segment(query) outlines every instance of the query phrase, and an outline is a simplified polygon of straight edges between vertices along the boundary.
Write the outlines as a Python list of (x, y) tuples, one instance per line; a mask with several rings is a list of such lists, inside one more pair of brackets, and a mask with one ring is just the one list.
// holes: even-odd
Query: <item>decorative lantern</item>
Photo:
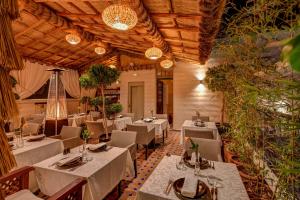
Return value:
[(164, 60), (160, 62), (160, 66), (164, 68), (164, 69), (168, 69), (172, 67), (174, 63), (173, 62), (172, 60), (167, 59), (165, 60)]
[(163, 53), (160, 49), (156, 47), (152, 47), (152, 48), (147, 49), (145, 53), (145, 56), (150, 59), (152, 60), (156, 60), (160, 58), (161, 56), (162, 58)]
[(67, 34), (65, 38), (66, 38), (66, 41), (72, 45), (76, 45), (80, 43), (81, 41), (81, 40), (80, 36), (76, 33), (71, 33)]
[(97, 55), (102, 55), (106, 53), (106, 49), (102, 47), (98, 46), (96, 47), (95, 47), (94, 51), (95, 49), (95, 53), (99, 54)]
[(65, 90), (62, 83), (60, 76), (61, 71), (64, 71), (61, 69), (53, 69), (47, 71), (53, 71), (52, 76), (51, 74), (50, 81), (48, 94), (47, 105), (46, 115), (45, 132), (46, 136), (56, 135), (61, 132), (60, 131), (63, 125), (68, 125), (67, 114), (67, 110), (66, 97)]
[(105, 24), (110, 27), (118, 30), (125, 31), (133, 28), (137, 24), (138, 20), (136, 12), (129, 7), (130, 6), (119, 4), (113, 4), (104, 9), (103, 13), (102, 14), (102, 18)]

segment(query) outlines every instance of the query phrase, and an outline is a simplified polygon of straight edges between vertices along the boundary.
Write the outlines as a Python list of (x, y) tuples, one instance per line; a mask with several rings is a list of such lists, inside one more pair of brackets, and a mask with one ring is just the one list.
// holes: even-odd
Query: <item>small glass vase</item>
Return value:
[(16, 144), (17, 148), (23, 148), (24, 146), (24, 140), (22, 134), (22, 130), (18, 130), (20, 131), (15, 131), (16, 139)]
[(86, 148), (87, 144), (87, 140), (85, 139), (83, 144), (82, 153), (81, 151), (82, 155), (82, 160), (83, 162), (87, 162), (88, 160), (87, 149)]

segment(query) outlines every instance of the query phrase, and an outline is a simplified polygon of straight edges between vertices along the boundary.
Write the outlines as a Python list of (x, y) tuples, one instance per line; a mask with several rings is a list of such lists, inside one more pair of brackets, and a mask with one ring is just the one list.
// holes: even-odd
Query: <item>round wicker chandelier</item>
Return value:
[(145, 56), (150, 59), (152, 60), (156, 60), (160, 58), (161, 56), (162, 58), (163, 53), (159, 48), (155, 47), (150, 47), (152, 48), (147, 49), (145, 53)]
[(96, 46), (94, 50), (96, 54), (101, 55), (105, 54), (106, 53), (106, 49), (102, 47), (98, 46), (97, 47)]
[(172, 67), (174, 63), (173, 62), (172, 60), (167, 59), (165, 60), (164, 60), (160, 62), (160, 66), (166, 69), (168, 69)]
[(120, 30), (123, 31), (131, 29), (137, 24), (138, 20), (136, 12), (129, 7), (130, 6), (119, 4), (113, 4), (104, 9), (104, 11), (102, 13), (102, 18), (105, 24), (114, 29)]
[(76, 45), (80, 43), (81, 41), (81, 39), (78, 34), (72, 33), (68, 33), (70, 34), (67, 34), (65, 38), (67, 42), (73, 45)]

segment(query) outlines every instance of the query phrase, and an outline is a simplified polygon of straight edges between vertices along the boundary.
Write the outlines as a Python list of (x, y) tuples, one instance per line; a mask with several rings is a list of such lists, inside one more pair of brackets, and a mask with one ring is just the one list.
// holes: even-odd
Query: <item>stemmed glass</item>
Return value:
[(183, 158), (183, 155), (182, 155), (179, 160), (176, 161), (176, 168), (179, 170), (185, 171), (187, 168), (185, 165)]

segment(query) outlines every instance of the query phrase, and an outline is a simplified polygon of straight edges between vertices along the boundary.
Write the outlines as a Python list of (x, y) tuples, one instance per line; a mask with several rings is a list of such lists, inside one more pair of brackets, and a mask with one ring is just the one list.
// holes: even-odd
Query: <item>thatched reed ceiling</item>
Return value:
[[(144, 56), (145, 50), (154, 44), (162, 49), (165, 55), (171, 56), (175, 59), (196, 63), (203, 63), (208, 59), (213, 45), (214, 39), (218, 31), (221, 17), (225, 4), (225, 0), (122, 0), (133, 2), (133, 7), (137, 13), (139, 21), (136, 27), (131, 30), (124, 32), (120, 32), (112, 29), (105, 25), (101, 18), (101, 14), (105, 7), (113, 3), (113, 0), (19, 0), (22, 9), (20, 18), (13, 23), (13, 28), (18, 48), (23, 57), (30, 60), (46, 64), (77, 69), (80, 69), (94, 62), (101, 62), (112, 63), (127, 69), (133, 66), (122, 60), (124, 59), (121, 55), (129, 55), (145, 61), (142, 65), (141, 61), (133, 64), (136, 66), (144, 65), (149, 66), (157, 65), (160, 61), (152, 62), (146, 60)], [(69, 29), (76, 30), (80, 33), (82, 40), (79, 45), (73, 46), (66, 42), (65, 37)], [(107, 48), (108, 52), (102, 56), (97, 55), (94, 51), (95, 45), (94, 41), (99, 41)], [(145, 13), (148, 17), (144, 20)]]

